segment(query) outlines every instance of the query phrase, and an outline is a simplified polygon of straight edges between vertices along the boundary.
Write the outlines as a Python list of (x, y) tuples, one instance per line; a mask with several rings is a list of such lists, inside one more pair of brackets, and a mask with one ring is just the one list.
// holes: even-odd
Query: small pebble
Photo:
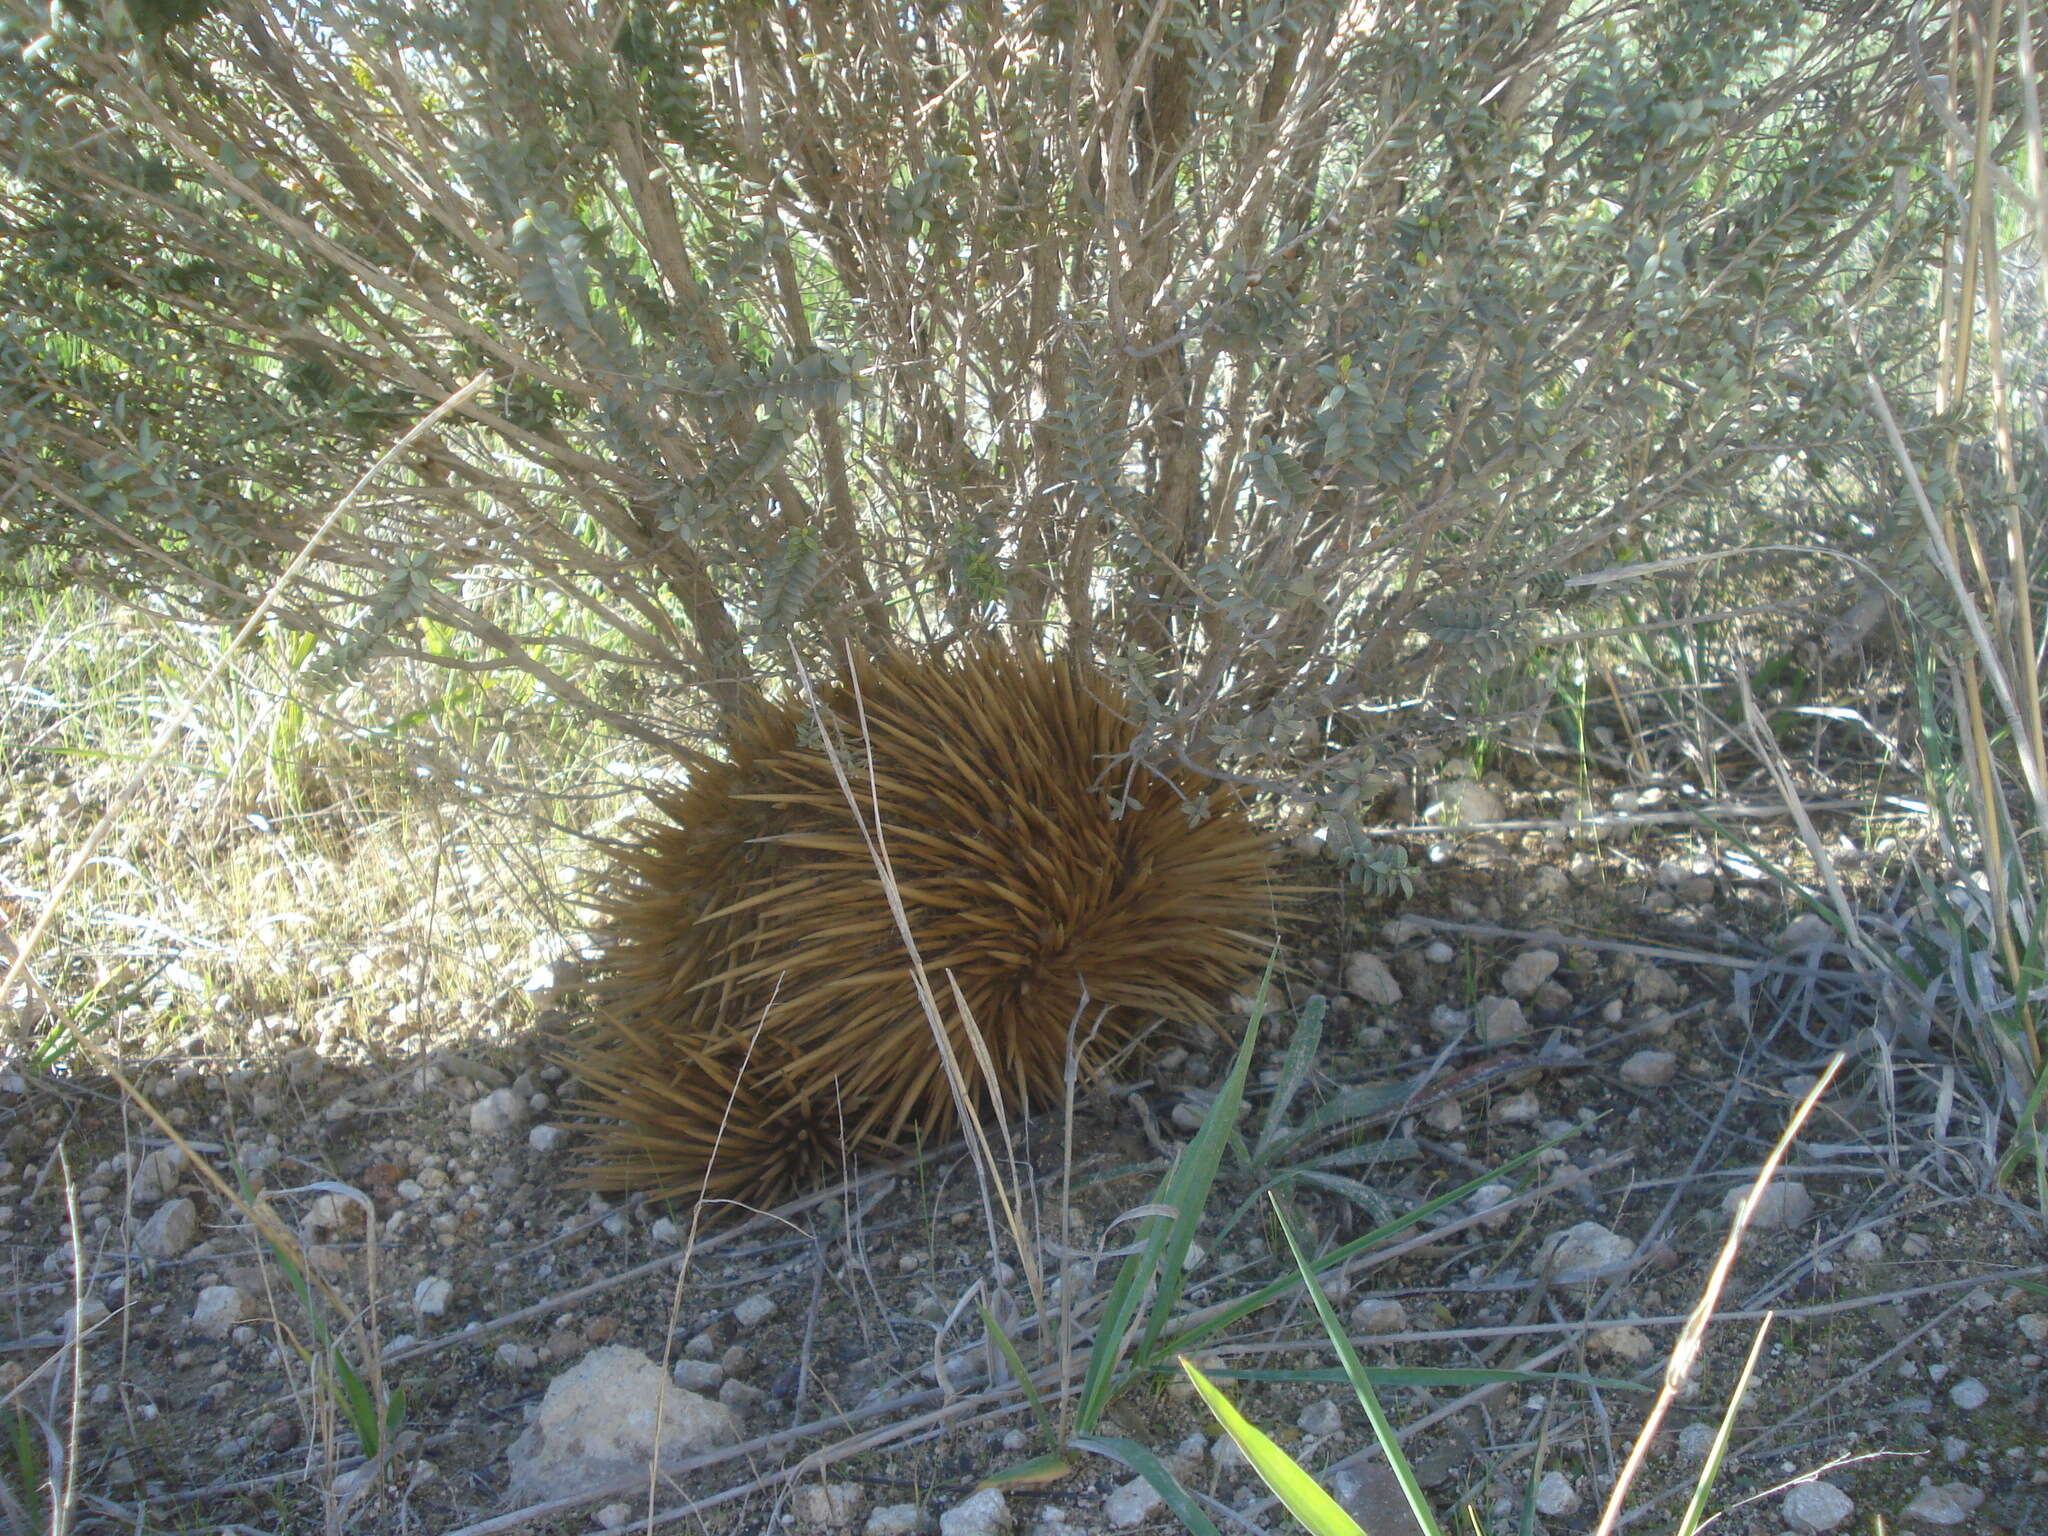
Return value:
[(989, 1488), (980, 1491), (942, 1513), (939, 1518), (941, 1536), (1002, 1536), (1013, 1528), (1014, 1520), (1005, 1498), (999, 1489)]
[(1974, 1377), (1966, 1377), (1950, 1388), (1949, 1397), (1956, 1407), (1964, 1411), (1973, 1411), (1983, 1406), (1989, 1399), (1989, 1391), (1981, 1381)]
[(1538, 1485), (1535, 1497), (1535, 1507), (1540, 1514), (1552, 1518), (1568, 1517), (1580, 1507), (1581, 1497), (1568, 1478), (1562, 1471), (1552, 1470), (1545, 1473)]
[(1130, 1528), (1142, 1524), (1163, 1506), (1163, 1498), (1151, 1483), (1142, 1477), (1135, 1477), (1117, 1487), (1103, 1502), (1103, 1513), (1113, 1527)]
[(1594, 1352), (1607, 1354), (1630, 1364), (1639, 1364), (1651, 1355), (1655, 1346), (1647, 1333), (1637, 1326), (1625, 1324), (1595, 1329), (1588, 1339), (1589, 1346)]
[(725, 1380), (725, 1373), (720, 1365), (711, 1361), (684, 1358), (676, 1362), (672, 1370), (672, 1378), (677, 1386), (705, 1395), (715, 1393)]
[(205, 1337), (224, 1340), (234, 1326), (248, 1316), (251, 1303), (249, 1297), (235, 1286), (223, 1284), (205, 1287), (199, 1294), (191, 1318), (192, 1326)]
[(1570, 1285), (1602, 1277), (1634, 1257), (1634, 1243), (1596, 1222), (1586, 1221), (1577, 1224), (1549, 1240), (1540, 1252), (1539, 1263), (1543, 1273), (1553, 1281)]
[(1495, 1182), (1484, 1185), (1474, 1192), (1467, 1202), (1471, 1210), (1481, 1215), (1481, 1225), (1488, 1228), (1497, 1228), (1514, 1218), (1514, 1211), (1496, 1212), (1496, 1208), (1513, 1198), (1515, 1192), (1513, 1186), (1504, 1182)]
[(1798, 1484), (1787, 1492), (1782, 1502), (1781, 1511), (1788, 1526), (1794, 1531), (1804, 1533), (1822, 1533), (1836, 1530), (1850, 1519), (1854, 1511), (1854, 1504), (1843, 1491), (1829, 1482), (1817, 1480)]
[(1527, 1089), (1494, 1101), (1489, 1112), (1489, 1120), (1501, 1124), (1530, 1124), (1541, 1118), (1541, 1107), (1534, 1090)]
[(1344, 1425), (1342, 1409), (1334, 1400), (1322, 1399), (1310, 1404), (1297, 1418), (1298, 1427), (1306, 1434), (1327, 1439), (1342, 1432)]
[[(1764, 1190), (1751, 1219), (1751, 1228), (1761, 1231), (1786, 1230), (1801, 1226), (1811, 1218), (1814, 1210), (1812, 1199), (1804, 1184), (1794, 1180), (1779, 1178)], [(1723, 1214), (1732, 1218), (1750, 1193), (1747, 1184), (1729, 1190), (1722, 1205)]]
[(1631, 1086), (1646, 1088), (1662, 1087), (1671, 1083), (1676, 1076), (1677, 1058), (1673, 1053), (1658, 1050), (1646, 1049), (1633, 1054), (1622, 1063), (1619, 1072), (1622, 1081)]
[(1902, 1512), (1902, 1518), (1942, 1527), (1961, 1526), (1983, 1501), (1985, 1496), (1981, 1490), (1967, 1483), (1955, 1482), (1950, 1484), (1922, 1486)]
[(741, 1300), (733, 1309), (733, 1319), (742, 1329), (752, 1330), (776, 1314), (778, 1307), (773, 1298), (764, 1293), (756, 1293)]
[(1516, 956), (1504, 970), (1501, 982), (1504, 991), (1512, 997), (1528, 998), (1557, 971), (1561, 962), (1560, 957), (1554, 950), (1539, 948), (1526, 951)]
[(1381, 1007), (1393, 1007), (1403, 1000), (1403, 991), (1383, 960), (1367, 951), (1357, 951), (1349, 957), (1345, 965), (1344, 982), (1347, 990), (1370, 1004)]
[(1529, 1026), (1521, 1004), (1511, 997), (1492, 996), (1479, 1001), (1474, 1016), (1481, 1039), (1489, 1044), (1500, 1044), (1527, 1035)]
[(853, 1526), (866, 1511), (867, 1493), (861, 1485), (852, 1482), (820, 1483), (805, 1481), (791, 1498), (791, 1509), (799, 1524), (821, 1530), (837, 1530)]
[(526, 1124), (530, 1114), (527, 1104), (511, 1088), (498, 1088), (470, 1106), (468, 1118), (470, 1129), (480, 1135), (501, 1136), (509, 1134)]
[(452, 1293), (452, 1282), (446, 1278), (430, 1276), (419, 1281), (414, 1290), (412, 1299), (414, 1312), (421, 1317), (437, 1317), (445, 1315)]
[(1362, 1300), (1351, 1310), (1350, 1321), (1352, 1328), (1360, 1334), (1371, 1335), (1383, 1335), (1405, 1331), (1408, 1326), (1408, 1318), (1402, 1302), (1397, 1299), (1372, 1297)]
[(915, 1536), (926, 1528), (926, 1519), (919, 1505), (912, 1503), (901, 1503), (877, 1508), (868, 1517), (863, 1528), (864, 1536)]

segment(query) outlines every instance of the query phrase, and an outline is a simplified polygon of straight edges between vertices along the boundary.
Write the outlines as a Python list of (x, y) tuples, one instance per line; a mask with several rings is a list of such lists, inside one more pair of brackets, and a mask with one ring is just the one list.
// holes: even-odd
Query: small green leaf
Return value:
[(976, 1486), (982, 1488), (1033, 1487), (1056, 1482), (1072, 1474), (1073, 1466), (1062, 1452), (1050, 1451), (1016, 1464), (985, 1477)]

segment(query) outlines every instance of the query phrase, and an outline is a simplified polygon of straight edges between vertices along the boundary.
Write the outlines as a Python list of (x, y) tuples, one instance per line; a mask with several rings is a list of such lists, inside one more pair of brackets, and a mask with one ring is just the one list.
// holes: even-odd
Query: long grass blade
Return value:
[(1255, 1470), (1294, 1517), (1315, 1536), (1366, 1536), (1363, 1528), (1287, 1453), (1240, 1413), (1227, 1397), (1185, 1356), (1179, 1363), (1209, 1409)]

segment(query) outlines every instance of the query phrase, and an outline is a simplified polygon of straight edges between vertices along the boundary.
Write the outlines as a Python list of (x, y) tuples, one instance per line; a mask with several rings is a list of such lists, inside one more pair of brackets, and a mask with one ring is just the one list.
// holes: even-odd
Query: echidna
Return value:
[[(830, 740), (800, 700), (762, 711), (734, 744), (730, 762), (695, 774), (684, 794), (655, 799), (663, 820), (639, 822), (604, 907), (595, 1026), (577, 1064), (597, 1121), (586, 1177), (593, 1187), (771, 1202), (915, 1131), (941, 1137), (956, 1124), (956, 1106), (862, 822), (879, 838), (970, 1092), (1013, 1109), (1056, 1102), (1065, 1077), (1070, 1025), (1086, 993), (1084, 1073), (1158, 1016), (1202, 1018), (1264, 959), (1274, 916), (1269, 846), (1232, 801), (1191, 820), (1198, 784), (1119, 762), (1136, 737), (1106, 676), (1078, 661), (984, 644), (947, 659), (892, 648), (821, 694)], [(995, 1067), (985, 1081), (945, 977), (952, 973)], [(860, 821), (832, 763), (837, 754)]]

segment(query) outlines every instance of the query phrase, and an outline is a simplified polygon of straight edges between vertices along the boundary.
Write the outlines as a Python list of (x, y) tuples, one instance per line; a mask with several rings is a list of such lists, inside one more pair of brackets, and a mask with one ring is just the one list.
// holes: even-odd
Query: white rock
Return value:
[(469, 1127), (476, 1134), (499, 1136), (510, 1134), (526, 1124), (531, 1113), (524, 1100), (510, 1088), (499, 1088), (473, 1103), (469, 1111)]
[(1981, 1381), (1974, 1377), (1966, 1377), (1951, 1388), (1949, 1394), (1951, 1400), (1957, 1408), (1967, 1412), (1981, 1408), (1989, 1399), (1989, 1391)]
[(1353, 952), (1346, 962), (1344, 980), (1347, 991), (1376, 1006), (1391, 1007), (1401, 1002), (1403, 997), (1402, 989), (1382, 959), (1366, 951)]
[(1713, 1425), (1701, 1421), (1685, 1424), (1678, 1434), (1678, 1453), (1685, 1461), (1693, 1463), (1703, 1462), (1711, 1449), (1717, 1432)]
[(1328, 1398), (1311, 1403), (1297, 1418), (1298, 1427), (1306, 1434), (1327, 1439), (1342, 1432), (1344, 1425), (1342, 1409), (1338, 1403)]
[(1473, 1022), (1471, 1012), (1448, 1004), (1438, 1004), (1432, 1008), (1429, 1018), (1430, 1027), (1438, 1033), (1447, 1037), (1458, 1035), (1469, 1029)]
[(85, 1335), (102, 1323), (111, 1315), (108, 1306), (98, 1296), (87, 1294), (78, 1300), (75, 1306), (67, 1307), (61, 1315), (60, 1330), (67, 1340)]
[[(738, 1420), (728, 1408), (668, 1384), (658, 1364), (635, 1349), (608, 1344), (594, 1349), (551, 1382), (533, 1420), (508, 1450), (512, 1494), (521, 1502), (534, 1502), (591, 1491), (628, 1476), (646, 1477), (650, 1459), (665, 1467), (708, 1448), (737, 1443), (741, 1435)], [(656, 1422), (661, 1432), (657, 1457)]]
[(1465, 825), (1503, 820), (1504, 808), (1500, 797), (1484, 785), (1473, 779), (1453, 779), (1442, 785), (1438, 802), (1424, 811), (1424, 820), (1435, 820), (1447, 825)]
[(1526, 951), (1516, 956), (1504, 970), (1501, 981), (1504, 991), (1515, 998), (1528, 998), (1555, 973), (1561, 963), (1559, 955), (1553, 950), (1539, 948)]
[(204, 1336), (215, 1339), (224, 1339), (238, 1322), (251, 1315), (251, 1299), (236, 1286), (223, 1284), (206, 1287), (199, 1293), (191, 1318), (192, 1326)]
[(446, 1278), (429, 1276), (419, 1281), (413, 1293), (412, 1303), (415, 1313), (422, 1318), (445, 1315), (452, 1293), (452, 1282)]
[(364, 1219), (363, 1207), (351, 1197), (329, 1191), (317, 1195), (308, 1207), (300, 1223), (302, 1231), (309, 1235), (315, 1235), (325, 1232), (348, 1232)]
[(140, 1160), (130, 1180), (130, 1197), (135, 1204), (155, 1204), (175, 1191), (186, 1162), (183, 1149), (174, 1145), (151, 1151)]
[(1494, 1182), (1482, 1186), (1471, 1195), (1467, 1203), (1470, 1209), (1482, 1216), (1481, 1225), (1491, 1229), (1513, 1219), (1514, 1212), (1501, 1212), (1494, 1214), (1497, 1208), (1513, 1198), (1515, 1192), (1513, 1185), (1503, 1182)]
[(1554, 1469), (1545, 1473), (1538, 1485), (1535, 1497), (1535, 1507), (1540, 1514), (1553, 1518), (1568, 1517), (1580, 1507), (1581, 1497), (1565, 1473)]
[(1003, 1536), (1012, 1529), (1014, 1522), (1006, 1500), (999, 1489), (990, 1488), (981, 1490), (939, 1516), (940, 1536)]
[(533, 1151), (544, 1153), (553, 1152), (563, 1145), (569, 1134), (564, 1127), (553, 1124), (537, 1124), (528, 1131), (528, 1144)]
[(607, 1531), (623, 1530), (633, 1518), (633, 1507), (621, 1501), (601, 1506), (593, 1515), (594, 1522), (599, 1529)]
[(1651, 1049), (1646, 1049), (1634, 1053), (1622, 1063), (1618, 1073), (1623, 1082), (1635, 1087), (1652, 1088), (1667, 1086), (1675, 1079), (1678, 1059), (1673, 1053)]
[(1605, 1353), (1630, 1364), (1638, 1364), (1649, 1357), (1655, 1348), (1653, 1342), (1645, 1331), (1631, 1323), (1595, 1329), (1588, 1339), (1589, 1348), (1596, 1353)]
[[(1751, 1222), (1753, 1229), (1767, 1231), (1792, 1229), (1802, 1225), (1812, 1217), (1814, 1206), (1809, 1193), (1801, 1181), (1779, 1178), (1767, 1187), (1759, 1201)], [(1729, 1191), (1723, 1201), (1723, 1214), (1732, 1218), (1748, 1195), (1750, 1187), (1743, 1185)]]
[(1350, 1321), (1353, 1330), (1364, 1335), (1382, 1335), (1405, 1331), (1409, 1325), (1404, 1305), (1398, 1299), (1371, 1297), (1361, 1301), (1351, 1310)]
[(500, 1344), (495, 1352), (495, 1356), (501, 1366), (509, 1371), (522, 1373), (536, 1368), (539, 1363), (539, 1353), (532, 1345), (514, 1341)]
[(774, 1316), (778, 1308), (773, 1298), (763, 1293), (755, 1293), (741, 1300), (733, 1309), (734, 1320), (741, 1329), (750, 1331)]
[(868, 1517), (863, 1528), (864, 1536), (916, 1536), (927, 1528), (927, 1520), (920, 1507), (912, 1502), (878, 1507)]
[(1135, 1477), (1120, 1485), (1103, 1501), (1103, 1513), (1112, 1525), (1118, 1528), (1129, 1528), (1142, 1524), (1163, 1506), (1163, 1499), (1157, 1490), (1144, 1477)]
[(1826, 1481), (1813, 1481), (1799, 1484), (1787, 1492), (1782, 1502), (1781, 1511), (1787, 1524), (1792, 1530), (1803, 1533), (1822, 1533), (1835, 1530), (1847, 1522), (1854, 1513), (1854, 1504), (1841, 1489)]
[(1542, 1120), (1542, 1109), (1536, 1093), (1532, 1088), (1524, 1090), (1493, 1100), (1489, 1107), (1489, 1120), (1499, 1124), (1532, 1124)]
[(2048, 1313), (2032, 1312), (2020, 1315), (2016, 1321), (2017, 1329), (2028, 1342), (2038, 1344), (2048, 1341)]
[(791, 1498), (791, 1508), (799, 1524), (815, 1529), (836, 1530), (848, 1528), (859, 1521), (867, 1506), (867, 1493), (859, 1484), (848, 1482), (826, 1483), (804, 1482)]
[(1883, 1257), (1883, 1243), (1874, 1231), (1866, 1229), (1853, 1234), (1844, 1246), (1845, 1257), (1854, 1262), (1865, 1264), (1877, 1262)]
[(135, 1251), (146, 1259), (171, 1259), (183, 1254), (196, 1240), (198, 1228), (197, 1207), (191, 1199), (182, 1197), (162, 1203), (135, 1236)]
[(1626, 1263), (1634, 1254), (1634, 1243), (1596, 1222), (1585, 1220), (1546, 1241), (1539, 1259), (1541, 1270), (1552, 1281), (1569, 1284), (1605, 1277), (1602, 1272)]
[(676, 1385), (690, 1391), (703, 1394), (715, 1394), (725, 1380), (725, 1372), (718, 1362), (685, 1358), (677, 1361), (671, 1374)]
[(1963, 1524), (1986, 1497), (1981, 1490), (1966, 1483), (1956, 1482), (1943, 1485), (1922, 1486), (1901, 1514), (1903, 1518), (1943, 1527)]
[(1630, 989), (1634, 1001), (1640, 1005), (1663, 1004), (1681, 1000), (1684, 996), (1684, 989), (1675, 975), (1657, 966), (1649, 965), (1638, 969), (1631, 980)]
[(1429, 964), (1441, 966), (1450, 964), (1456, 957), (1456, 950), (1452, 945), (1440, 938), (1427, 944), (1423, 952), (1424, 958)]
[(1818, 914), (1807, 912), (1795, 917), (1783, 928), (1773, 941), (1773, 946), (1782, 952), (1829, 942), (1835, 937), (1835, 928)]
[(1474, 1015), (1480, 1037), (1487, 1044), (1499, 1044), (1522, 1037), (1530, 1031), (1522, 1005), (1514, 999), (1502, 996), (1490, 996), (1477, 1003)]
[(887, 1503), (868, 1517), (868, 1524), (862, 1527), (862, 1536), (917, 1536), (928, 1524), (921, 1508), (911, 1503)]

